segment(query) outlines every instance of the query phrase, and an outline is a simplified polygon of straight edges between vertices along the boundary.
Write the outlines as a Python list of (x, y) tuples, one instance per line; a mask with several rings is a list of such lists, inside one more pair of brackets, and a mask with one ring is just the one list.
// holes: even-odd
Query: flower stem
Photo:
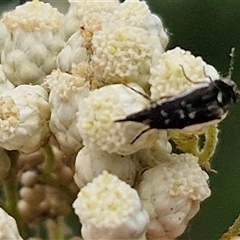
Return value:
[(211, 168), (210, 163), (210, 161), (212, 157), (215, 152), (218, 141), (218, 135), (219, 131), (217, 127), (218, 126), (209, 126), (206, 134), (205, 135), (205, 140), (204, 145), (198, 157), (199, 157), (199, 164), (203, 166), (208, 170), (213, 171)]
[(61, 217), (59, 217), (55, 219), (48, 219), (46, 220), (46, 224), (48, 231), (48, 239), (61, 240), (65, 239), (64, 238), (62, 230), (63, 228), (63, 218)]
[(10, 151), (9, 150), (8, 155), (11, 161), (11, 166), (8, 177), (4, 180), (3, 185), (4, 183), (4, 194), (6, 199), (6, 203), (5, 207), (8, 213), (16, 220), (19, 230), (19, 231), (22, 236), (24, 235), (23, 226), (21, 219), (21, 217), (19, 213), (17, 205), (18, 201), (18, 187), (17, 176), (18, 172), (17, 167), (17, 163), (19, 155), (19, 152), (15, 151)]
[(240, 215), (239, 215), (232, 226), (227, 230), (229, 231), (225, 233), (221, 236), (220, 240), (229, 240), (238, 235), (239, 233), (240, 235)]
[(50, 175), (54, 166), (55, 160), (54, 154), (51, 146), (47, 145), (44, 149), (46, 153), (46, 158), (44, 170), (44, 174), (46, 175)]

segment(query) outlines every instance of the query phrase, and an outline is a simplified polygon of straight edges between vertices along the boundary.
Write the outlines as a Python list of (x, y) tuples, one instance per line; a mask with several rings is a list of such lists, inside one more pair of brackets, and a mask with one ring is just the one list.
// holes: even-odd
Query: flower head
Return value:
[(128, 114), (142, 110), (148, 105), (148, 101), (140, 94), (126, 86), (121, 84), (116, 84), (102, 87), (93, 91), (83, 100), (82, 105), (79, 103), (78, 121), (77, 126), (83, 139), (84, 145), (88, 146), (92, 148), (98, 147), (102, 150), (111, 153), (117, 153), (123, 155), (131, 154), (142, 148), (145, 148), (151, 146), (157, 138), (156, 130), (149, 131), (142, 135), (132, 144), (133, 140), (147, 127), (144, 124), (132, 122), (126, 122), (122, 123), (114, 121), (124, 118)]
[(44, 86), (50, 90), (49, 98), (49, 102), (51, 111), (51, 116), (49, 125), (52, 132), (55, 136), (59, 143), (61, 147), (66, 153), (71, 154), (75, 154), (81, 149), (82, 145), (82, 139), (76, 126), (77, 120), (76, 112), (78, 111), (78, 106), (88, 94), (90, 88), (89, 83), (85, 78), (85, 74), (84, 69), (81, 76), (79, 72), (76, 74), (72, 74), (61, 72), (60, 70), (56, 70), (49, 74), (44, 81)]
[(183, 233), (189, 221), (198, 211), (200, 207), (200, 202), (210, 196), (210, 190), (207, 182), (208, 176), (204, 171), (203, 172), (197, 162), (197, 158), (189, 154), (170, 155), (156, 166), (144, 172), (142, 176), (142, 179), (139, 185), (139, 191), (138, 191), (144, 207), (150, 215), (150, 223), (148, 227), (147, 234), (150, 238), (161, 238), (174, 239)]
[(176, 48), (168, 51), (162, 54), (157, 63), (151, 67), (151, 77), (149, 81), (151, 85), (151, 99), (155, 101), (165, 97), (172, 96), (176, 95), (188, 90), (195, 88), (199, 85), (200, 87), (205, 81), (207, 85), (211, 81), (219, 79), (219, 75), (215, 69), (211, 66), (206, 64), (201, 57), (196, 57), (189, 52), (179, 48), (180, 47), (176, 47)]
[(16, 7), (14, 11), (4, 13), (3, 17), (3, 21), (10, 32), (11, 32), (19, 28), (23, 29), (23, 30), (32, 32), (33, 31), (43, 30), (56, 32), (60, 30), (62, 26), (63, 22), (63, 15), (59, 13), (57, 9), (52, 7), (49, 3), (45, 3), (37, 0), (37, 1), (28, 2), (23, 5)]
[(4, 71), (8, 79), (15, 85), (30, 83), (33, 84), (40, 84), (45, 76), (50, 73), (56, 66), (56, 56), (61, 50), (64, 44), (61, 32), (61, 28), (63, 24), (63, 15), (46, 3), (35, 1), (16, 7), (15, 10), (4, 14), (3, 21), (6, 27), (11, 34), (7, 39), (2, 51), (1, 59)]
[(149, 38), (154, 38), (154, 36), (159, 38), (160, 42), (158, 42), (162, 48), (164, 50), (168, 42), (168, 37), (162, 24), (162, 23), (161, 19), (157, 16), (151, 13), (150, 9), (145, 1), (133, 0), (127, 0), (122, 3), (119, 6), (114, 12), (112, 18), (115, 18), (115, 20), (122, 20), (129, 26), (133, 26), (137, 27), (142, 28), (148, 31), (149, 35), (148, 39)]
[(91, 59), (92, 59), (91, 63), (95, 73), (96, 78), (107, 83), (129, 83), (133, 82), (138, 84), (145, 89), (147, 89), (150, 75), (150, 69), (153, 59), (160, 56), (163, 51), (163, 49), (160, 42), (157, 45), (155, 41), (160, 41), (154, 38), (149, 38), (149, 32), (145, 29), (130, 25), (128, 25), (123, 21), (117, 20), (104, 25), (102, 29), (93, 35), (92, 44), (93, 53)]
[(149, 219), (147, 213), (142, 209), (140, 200), (136, 191), (127, 184), (118, 179), (116, 176), (112, 175), (105, 171), (104, 172), (80, 190), (77, 198), (73, 204), (74, 209), (82, 224), (82, 235), (84, 239), (145, 239), (145, 230)]
[(8, 150), (19, 150), (20, 152), (29, 153), (33, 152), (39, 149), (48, 140), (50, 133), (48, 125), (48, 121), (50, 116), (50, 112), (49, 105), (47, 101), (48, 98), (47, 93), (42, 87), (38, 86), (21, 85), (13, 89), (8, 90), (4, 91), (0, 94), (0, 128), (1, 133), (0, 146)]
[(73, 34), (79, 30), (79, 27), (83, 26), (87, 22), (90, 20), (96, 20), (101, 23), (107, 21), (112, 14), (115, 9), (119, 6), (119, 1), (117, 0), (83, 0), (77, 1), (69, 0), (70, 6), (68, 11), (64, 18), (64, 31), (65, 39), (67, 39)]

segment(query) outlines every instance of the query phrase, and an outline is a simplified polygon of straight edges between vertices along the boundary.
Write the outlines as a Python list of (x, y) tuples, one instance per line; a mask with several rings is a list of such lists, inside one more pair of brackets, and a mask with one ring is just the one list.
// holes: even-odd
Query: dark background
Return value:
[[(240, 87), (240, 0), (231, 1), (213, 0), (147, 0), (153, 13), (157, 13), (161, 18), (170, 35), (170, 41), (168, 49), (178, 46), (190, 51), (195, 55), (200, 55), (207, 63), (213, 65), (223, 77), (228, 74), (230, 58), (229, 54), (232, 47), (236, 47), (234, 63), (234, 69), (232, 78)], [(221, 132), (218, 147), (213, 159), (213, 167), (218, 173), (210, 173), (210, 184), (212, 191), (211, 197), (202, 203), (200, 212), (194, 217), (185, 233), (179, 239), (184, 240), (188, 239), (195, 240), (212, 240), (219, 239), (220, 237), (234, 221), (240, 212), (240, 105), (233, 106), (226, 119), (220, 125)], [(0, 11), (6, 10), (8, 5), (12, 7), (18, 3), (18, 1), (6, 1), (0, 0)], [(53, 1), (54, 6), (60, 4), (64, 6), (66, 1)]]

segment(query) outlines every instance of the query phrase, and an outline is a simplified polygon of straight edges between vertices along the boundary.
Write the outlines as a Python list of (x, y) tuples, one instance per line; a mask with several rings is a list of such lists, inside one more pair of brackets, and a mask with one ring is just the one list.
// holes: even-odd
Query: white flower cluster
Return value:
[(178, 47), (172, 50), (165, 51), (168, 39), (160, 18), (151, 13), (145, 1), (127, 0), (123, 3), (113, 0), (90, 0), (70, 1), (69, 11), (64, 16), (48, 4), (35, 0), (4, 14), (0, 24), (0, 32), (4, 40), (0, 40), (1, 61), (0, 72), (0, 146), (8, 164), (5, 150), (16, 150), (27, 154), (36, 152), (47, 143), (51, 144), (50, 136), (55, 139), (66, 155), (76, 157), (74, 179), (80, 190), (73, 205), (82, 225), (82, 236), (86, 239), (173, 239), (182, 234), (191, 218), (198, 212), (201, 202), (210, 196), (207, 174), (200, 168), (197, 157), (187, 153), (173, 154), (168, 132), (164, 130), (149, 129), (147, 122), (121, 121), (129, 115), (142, 111), (150, 106), (152, 102), (189, 91), (199, 83), (213, 81), (219, 78), (217, 71), (198, 57)]

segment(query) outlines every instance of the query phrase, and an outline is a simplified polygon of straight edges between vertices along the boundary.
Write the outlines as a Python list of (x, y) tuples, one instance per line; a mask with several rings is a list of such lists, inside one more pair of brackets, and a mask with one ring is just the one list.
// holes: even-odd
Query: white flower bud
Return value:
[(206, 64), (201, 57), (197, 57), (193, 56), (190, 52), (176, 47), (176, 48), (168, 51), (162, 54), (157, 63), (151, 67), (151, 77), (149, 81), (151, 85), (151, 99), (154, 101), (169, 96), (173, 96), (181, 93), (187, 90), (191, 90), (192, 88), (196, 88), (196, 84), (191, 82), (201, 82), (206, 81), (206, 83), (210, 82), (210, 77), (212, 81), (219, 79), (219, 75), (217, 71), (211, 66)]
[(52, 8), (50, 4), (37, 1), (33, 1), (17, 7), (14, 11), (3, 14), (3, 21), (11, 35), (8, 38), (2, 51), (2, 59), (3, 69), (8, 79), (16, 85), (25, 84), (25, 83), (40, 84), (45, 76), (50, 73), (56, 66), (56, 56), (61, 50), (64, 44), (61, 33), (61, 28), (63, 24), (63, 15), (58, 12), (57, 9)]
[(24, 172), (21, 177), (21, 184), (27, 187), (31, 188), (35, 187), (33, 186), (36, 185), (38, 181), (38, 176), (37, 172), (32, 170), (27, 170), (29, 171)]
[(24, 153), (31, 153), (37, 150), (45, 144), (49, 137), (50, 133), (48, 125), (48, 121), (50, 117), (50, 112), (47, 93), (43, 88), (39, 86), (22, 85), (10, 90), (6, 90), (0, 94), (0, 129), (1, 133), (0, 146), (8, 150), (18, 150)]
[(199, 210), (200, 206), (200, 202), (210, 196), (210, 190), (208, 186), (208, 175), (202, 170), (198, 164), (198, 159), (190, 154), (179, 154), (181, 155), (172, 154), (156, 166), (144, 172), (138, 188), (139, 195), (145, 209), (148, 213), (150, 217), (150, 223), (147, 230), (147, 237), (155, 239), (174, 239), (183, 233), (189, 221)]
[(94, 19), (103, 22), (108, 20), (112, 13), (119, 5), (119, 1), (117, 0), (80, 0), (76, 1), (72, 0), (69, 0), (70, 6), (68, 11), (64, 18), (64, 31), (65, 39), (67, 39), (73, 34), (78, 31), (79, 31), (79, 26), (80, 28), (83, 24), (83, 23), (89, 20)]
[(147, 30), (149, 34), (149, 38), (153, 38), (156, 37), (160, 40), (159, 44), (160, 42), (159, 48), (161, 45), (164, 50), (168, 42), (168, 37), (163, 26), (161, 21), (159, 17), (151, 13), (147, 4), (145, 1), (133, 0), (127, 0), (120, 4), (120, 5), (114, 12), (112, 18), (115, 18), (117, 20), (121, 20), (125, 21), (126, 25), (131, 26), (142, 28)]
[(102, 150), (111, 153), (117, 153), (123, 155), (131, 154), (142, 148), (150, 147), (156, 140), (158, 131), (154, 130), (148, 131), (142, 135), (135, 141), (136, 137), (139, 136), (142, 131), (146, 129), (146, 125), (134, 122), (114, 122), (117, 120), (123, 119), (129, 114), (140, 111), (146, 108), (149, 104), (148, 100), (138, 93), (126, 86), (121, 84), (116, 84), (114, 85), (108, 85), (90, 92), (87, 98), (79, 105), (78, 120), (77, 126), (83, 139), (84, 144), (90, 148), (98, 147)]
[(127, 184), (118, 179), (117, 177), (104, 171), (104, 172), (80, 190), (77, 198), (73, 204), (76, 213), (79, 217), (82, 227), (82, 235), (84, 239), (145, 239), (145, 232), (149, 219), (147, 213), (142, 209), (140, 200), (136, 191)]
[(148, 83), (150, 76), (150, 69), (153, 58), (159, 57), (163, 51), (159, 38), (149, 38), (149, 32), (145, 29), (134, 26), (127, 25), (125, 21), (111, 21), (105, 24), (102, 29), (93, 35), (92, 44), (93, 53), (91, 57), (92, 62), (91, 63), (97, 79), (104, 81), (107, 83), (136, 83), (146, 90), (148, 87)]
[(28, 202), (22, 199), (18, 201), (18, 209), (22, 219), (25, 221), (23, 222), (32, 222), (38, 218), (40, 214), (39, 203), (37, 204), (33, 202)]
[(83, 77), (72, 74), (64, 73), (59, 70), (54, 70), (51, 75), (47, 76), (44, 84), (50, 89), (49, 102), (51, 110), (51, 116), (49, 125), (52, 132), (55, 136), (59, 143), (63, 151), (69, 154), (73, 154), (78, 152), (82, 146), (82, 139), (78, 130), (76, 126), (77, 119), (76, 114), (78, 110), (78, 106), (83, 102), (84, 97), (86, 97), (90, 89), (90, 85), (88, 81)]
[(79, 152), (76, 158), (75, 165), (75, 172), (74, 179), (79, 188), (83, 187), (87, 183), (92, 181), (92, 180), (103, 172), (103, 170), (107, 170), (108, 172), (117, 176), (118, 178), (132, 186), (134, 185), (137, 172), (139, 166), (132, 155), (130, 156), (123, 156), (116, 154), (109, 154), (108, 152), (102, 151), (97, 148), (92, 149), (85, 146)]
[(0, 209), (0, 240), (12, 239), (17, 240), (23, 240), (23, 239), (19, 234), (17, 226), (15, 219), (8, 214), (1, 208)]

